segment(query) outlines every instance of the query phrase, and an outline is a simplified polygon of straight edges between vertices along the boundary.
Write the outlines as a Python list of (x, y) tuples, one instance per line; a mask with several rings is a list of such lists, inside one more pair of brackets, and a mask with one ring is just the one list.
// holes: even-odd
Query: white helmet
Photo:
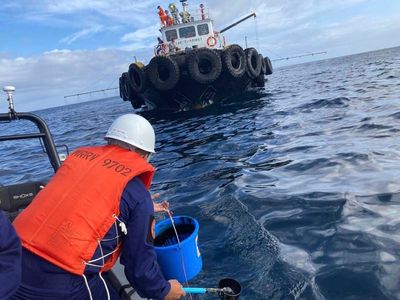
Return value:
[(126, 114), (119, 117), (113, 122), (105, 136), (106, 139), (109, 138), (121, 141), (143, 150), (150, 153), (154, 153), (155, 143), (155, 135), (154, 130), (151, 124), (144, 118), (136, 114)]

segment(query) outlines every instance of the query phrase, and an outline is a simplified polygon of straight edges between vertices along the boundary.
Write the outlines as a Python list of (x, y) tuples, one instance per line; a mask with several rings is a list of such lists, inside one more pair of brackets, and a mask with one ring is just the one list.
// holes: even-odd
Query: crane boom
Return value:
[(253, 13), (249, 15), (234, 23), (230, 25), (219, 31), (219, 33), (222, 33), (236, 26), (246, 20), (252, 17), (256, 18), (256, 13)]

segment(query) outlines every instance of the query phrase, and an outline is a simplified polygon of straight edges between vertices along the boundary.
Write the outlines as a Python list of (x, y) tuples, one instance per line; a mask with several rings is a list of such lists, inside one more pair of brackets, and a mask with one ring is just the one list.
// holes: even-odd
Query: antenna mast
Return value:
[(9, 107), (8, 107), (10, 115), (15, 115), (16, 113), (14, 109), (13, 96), (12, 97), (14, 90), (15, 92), (15, 87), (13, 86), (5, 86), (3, 89), (3, 90), (7, 95), (7, 100), (9, 104)]

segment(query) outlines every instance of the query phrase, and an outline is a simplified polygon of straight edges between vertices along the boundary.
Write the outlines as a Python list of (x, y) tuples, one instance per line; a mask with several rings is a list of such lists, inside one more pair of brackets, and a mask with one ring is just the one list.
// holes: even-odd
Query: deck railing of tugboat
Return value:
[(187, 11), (190, 15), (189, 20), (190, 21), (185, 23), (181, 20), (184, 18), (180, 17), (179, 16), (180, 23), (175, 24), (167, 26), (162, 26), (162, 28), (167, 28), (175, 25), (184, 24), (189, 24), (196, 21), (201, 21), (209, 19), (213, 18), (212, 17), (210, 13), (209, 9), (204, 9), (204, 10), (203, 14), (198, 8), (192, 15), (192, 11)]

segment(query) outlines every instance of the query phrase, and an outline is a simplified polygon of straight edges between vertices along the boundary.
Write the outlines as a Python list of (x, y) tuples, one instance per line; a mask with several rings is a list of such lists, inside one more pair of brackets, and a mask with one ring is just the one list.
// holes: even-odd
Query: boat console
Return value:
[(43, 188), (44, 184), (43, 182), (29, 182), (25, 183), (6, 186), (0, 186), (0, 210), (4, 211), (8, 218), (13, 221), (20, 211), (27, 207), (31, 203), (33, 199), (39, 192)]

